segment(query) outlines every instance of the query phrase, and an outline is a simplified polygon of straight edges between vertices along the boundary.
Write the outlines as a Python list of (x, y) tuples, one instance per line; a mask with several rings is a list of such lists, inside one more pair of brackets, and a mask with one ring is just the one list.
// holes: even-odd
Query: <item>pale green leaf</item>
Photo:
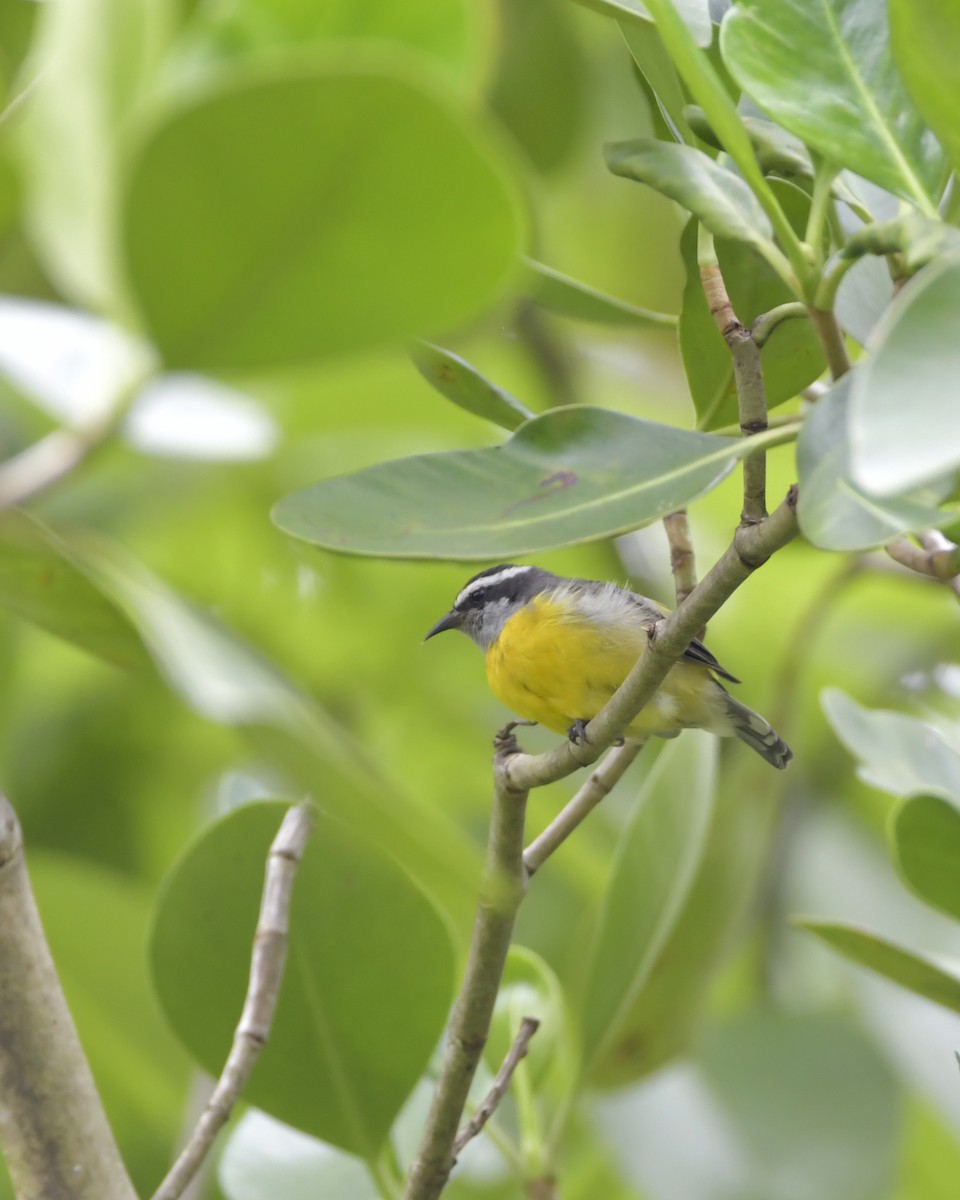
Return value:
[(897, 862), (903, 876), (914, 892), (931, 905), (960, 920), (960, 799), (954, 794), (954, 801), (935, 795), (920, 795), (907, 798), (895, 814), (891, 829)]
[(538, 304), (559, 315), (605, 325), (635, 325), (641, 328), (676, 328), (677, 316), (647, 310), (608, 295), (541, 263), (526, 258), (525, 262), (531, 272), (530, 289)]
[(436, 345), (421, 341), (411, 345), (408, 350), (412, 362), (420, 373), (434, 388), (460, 408), (509, 430), (515, 429), (534, 415), (509, 393), (493, 384), (462, 358)]
[(960, 75), (956, 69), (960, 52), (960, 8), (954, 0), (890, 0), (889, 7), (892, 45), (895, 60), (911, 97), (951, 158), (955, 169), (960, 168), (960, 129), (956, 118), (960, 106)]

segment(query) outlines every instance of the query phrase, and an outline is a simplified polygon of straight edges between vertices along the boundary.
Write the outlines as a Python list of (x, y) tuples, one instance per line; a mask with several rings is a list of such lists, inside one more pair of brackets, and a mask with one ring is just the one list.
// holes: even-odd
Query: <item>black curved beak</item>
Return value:
[(462, 615), (454, 608), (442, 618), (425, 636), (424, 641), (428, 640), (434, 636), (447, 630), (460, 628), (462, 623)]

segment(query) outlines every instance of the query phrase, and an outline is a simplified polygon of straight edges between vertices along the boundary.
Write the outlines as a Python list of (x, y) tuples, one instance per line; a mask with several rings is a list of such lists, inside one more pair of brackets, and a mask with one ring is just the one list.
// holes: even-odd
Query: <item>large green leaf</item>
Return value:
[(890, 980), (932, 1001), (960, 1013), (960, 973), (941, 965), (932, 959), (859, 927), (823, 920), (800, 918), (793, 922), (801, 928), (816, 935), (834, 949), (856, 964), (870, 969)]
[(517, 399), (485, 378), (479, 371), (457, 355), (431, 343), (421, 341), (411, 345), (408, 352), (414, 365), (423, 377), (444, 396), (463, 409), (509, 430), (513, 430), (533, 416)]
[(769, 116), (827, 158), (912, 201), (929, 215), (936, 215), (932, 196), (940, 180), (943, 164), (942, 153), (908, 97), (890, 54), (885, 3), (867, 0), (739, 0), (722, 25), (721, 44), (726, 65), (743, 88)]
[(691, 730), (661, 752), (637, 800), (631, 820), (620, 838), (618, 850), (589, 951), (581, 1010), (583, 1061), (588, 1070), (617, 1036), (620, 1025), (641, 992), (659, 952), (678, 917), (704, 849), (714, 801), (717, 747), (715, 737)]
[(22, 512), (9, 510), (0, 515), (0, 607), (114, 664), (129, 667), (143, 667), (149, 662), (135, 627), (118, 604), (101, 589), (71, 556), (68, 546), (54, 531)]
[(952, 0), (889, 0), (889, 15), (894, 56), (901, 75), (912, 98), (952, 159), (954, 168), (960, 168), (960, 133), (956, 115), (960, 107), (960, 77), (956, 68), (960, 51), (960, 7)]
[(771, 235), (770, 223), (749, 187), (735, 174), (719, 166), (704, 153), (689, 146), (665, 143), (652, 139), (643, 138), (609, 144), (604, 148), (607, 165), (613, 173), (648, 185), (674, 200), (698, 218), (712, 233), (757, 246), (768, 246)]
[(865, 495), (850, 478), (848, 422), (850, 392), (856, 375), (855, 371), (843, 377), (808, 413), (798, 439), (797, 456), (799, 491), (798, 518), (803, 535), (816, 545), (829, 550), (858, 550), (880, 545), (900, 533), (937, 526), (947, 516), (935, 507), (948, 489), (931, 487), (903, 496), (880, 499)]
[(339, 552), (383, 557), (436, 558), (464, 561), (514, 556), (624, 532), (671, 512), (714, 486), (728, 473), (737, 457), (760, 443), (689, 432), (600, 409), (579, 406), (553, 410), (524, 425), (502, 446), (479, 450), (422, 455), (381, 464), (347, 475), (330, 478), (282, 499), (274, 508), (273, 521), (288, 534)]
[[(443, 1029), (452, 988), (454, 957), (446, 924), (404, 872), (361, 837), (322, 815), (297, 873), (292, 901), (288, 960), (271, 1036), (246, 1089), (247, 1100), (282, 1120), (368, 1161), (375, 1160), (403, 1103), (426, 1066)], [(228, 1052), (243, 1002), (268, 850), (286, 806), (264, 802), (242, 807), (207, 829), (171, 870), (159, 899), (150, 946), (150, 960), (157, 992), (169, 1021), (188, 1050), (209, 1073), (218, 1075)]]
[(960, 368), (960, 342), (955, 335), (960, 315), (960, 262), (954, 255), (926, 268), (899, 292), (874, 332), (876, 349), (857, 374), (851, 398), (850, 429), (852, 475), (870, 494), (889, 495), (926, 483), (960, 467), (960, 438), (951, 435), (958, 428), (954, 391)]
[(960, 800), (950, 801), (935, 795), (918, 795), (905, 800), (893, 818), (891, 829), (897, 860), (902, 874), (913, 890), (926, 902), (960, 920)]
[[(690, 221), (681, 237), (681, 251), (687, 274), (679, 325), (680, 350), (700, 429), (711, 430), (738, 423), (738, 406), (731, 353), (709, 310), (701, 281), (697, 260), (697, 222)], [(783, 322), (763, 345), (761, 357), (768, 408), (774, 408), (792, 398), (823, 372), (823, 357), (815, 334), (806, 318)], [(720, 238), (714, 245), (731, 301), (739, 319), (749, 327), (761, 313), (796, 299), (785, 284), (756, 251), (744, 243)], [(778, 195), (792, 198), (790, 184), (775, 185)]]
[(169, 364), (184, 367), (265, 369), (424, 334), (475, 315), (501, 291), (519, 247), (520, 219), (517, 201), (492, 148), (442, 89), (392, 57), (379, 65), (252, 63), (173, 109), (147, 139), (135, 161), (125, 197), (124, 235), (129, 275), (148, 331)]
[(120, 305), (121, 275), (115, 236), (120, 182), (125, 165), (120, 151), (132, 119), (151, 97), (173, 27), (177, 5), (171, 0), (73, 0), (67, 4), (53, 4), (42, 8), (34, 48), (22, 71), (22, 88), (41, 78), (19, 116), (18, 136), (24, 168), (29, 229), (45, 267), (65, 295), (95, 309), (116, 311)]
[(871, 785), (900, 796), (931, 790), (951, 795), (960, 803), (960, 752), (927, 723), (905, 714), (865, 708), (837, 689), (827, 689), (821, 697), (824, 711), (843, 743), (860, 760), (860, 774)]
[(639, 327), (674, 328), (678, 319), (672, 314), (664, 314), (641, 308), (606, 294), (534, 260), (526, 259), (525, 264), (531, 270), (530, 290), (537, 302), (546, 309), (566, 317), (607, 325), (635, 325)]

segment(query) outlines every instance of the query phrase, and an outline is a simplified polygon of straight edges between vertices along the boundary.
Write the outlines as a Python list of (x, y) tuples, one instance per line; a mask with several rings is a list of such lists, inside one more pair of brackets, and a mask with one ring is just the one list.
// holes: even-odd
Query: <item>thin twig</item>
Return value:
[(892, 559), (916, 572), (943, 582), (960, 598), (960, 573), (958, 569), (958, 548), (936, 530), (917, 535), (922, 545), (918, 546), (904, 537), (896, 538), (886, 545), (886, 552)]
[(527, 1054), (530, 1040), (539, 1028), (540, 1021), (526, 1015), (522, 1020), (520, 1028), (501, 1066), (489, 1091), (470, 1120), (463, 1125), (454, 1142), (453, 1150), (454, 1162), (467, 1143), (479, 1134), (495, 1111), (506, 1093), (515, 1070), (520, 1062)]
[(682, 509), (670, 514), (662, 519), (670, 547), (671, 565), (675, 585), (676, 601), (678, 605), (687, 597), (696, 585), (696, 566), (687, 513)]
[(22, 1200), (63, 1197), (73, 1200), (137, 1200), (116, 1145), (62, 991), (40, 921), (26, 869), (19, 823), (9, 802), (0, 795), (0, 1098), (0, 1146), (17, 1195)]
[(793, 319), (809, 317), (808, 311), (805, 305), (798, 301), (794, 301), (779, 305), (768, 311), (759, 315), (751, 325), (751, 334), (756, 345), (762, 349), (766, 344), (774, 330), (783, 322)]
[(532, 876), (610, 792), (632, 763), (644, 744), (640, 741), (628, 741), (622, 746), (614, 748), (547, 827), (524, 851), (523, 859), (528, 879)]
[(225, 1066), (207, 1105), (180, 1155), (154, 1195), (152, 1200), (179, 1200), (209, 1152), (217, 1134), (224, 1125), (269, 1037), (287, 954), (289, 915), (294, 879), (315, 822), (315, 811), (308, 802), (302, 802), (288, 811), (269, 850), (259, 918), (254, 940), (248, 989), (243, 1009)]
[(411, 1166), (404, 1194), (405, 1200), (435, 1200), (443, 1190), (454, 1162), (453, 1148), (470, 1087), (485, 1044), (519, 906), (525, 892), (523, 842), (527, 793), (506, 786), (500, 763), (520, 752), (510, 725), (499, 733), (495, 741), (494, 799), (481, 892), (463, 983), (451, 1018), (438, 1080), (418, 1152)]
[(820, 341), (831, 376), (836, 381), (850, 370), (851, 364), (842, 332), (837, 321), (835, 313), (831, 310), (822, 310), (811, 305), (808, 310), (811, 321)]

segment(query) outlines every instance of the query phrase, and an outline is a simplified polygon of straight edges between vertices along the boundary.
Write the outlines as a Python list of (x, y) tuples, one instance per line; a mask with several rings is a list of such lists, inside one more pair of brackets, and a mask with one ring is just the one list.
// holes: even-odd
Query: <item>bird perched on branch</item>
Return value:
[[(427, 639), (450, 628), (463, 631), (485, 651), (488, 681), (494, 694), (517, 715), (565, 734), (575, 743), (585, 737), (585, 725), (604, 707), (646, 648), (650, 632), (666, 613), (653, 601), (612, 583), (562, 577), (537, 567), (504, 564), (484, 570), (468, 581), (456, 598), (452, 609), (427, 633)], [(783, 769), (793, 756), (791, 750), (766, 720), (731, 696), (717, 679), (739, 683), (696, 638), (625, 732), (627, 738), (674, 737), (684, 728), (702, 728), (721, 736), (736, 736), (775, 767)]]

